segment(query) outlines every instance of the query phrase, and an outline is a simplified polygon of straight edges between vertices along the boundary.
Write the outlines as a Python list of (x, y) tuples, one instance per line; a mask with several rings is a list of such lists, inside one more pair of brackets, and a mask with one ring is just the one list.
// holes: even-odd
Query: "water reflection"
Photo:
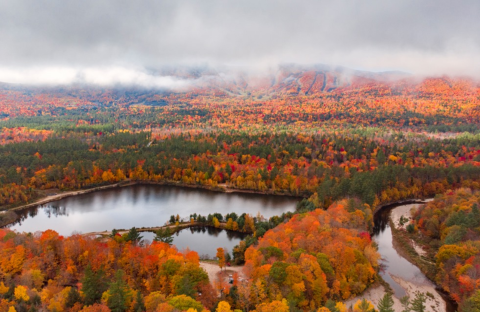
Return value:
[(417, 284), (425, 284), (430, 282), (425, 275), (421, 272), (419, 268), (412, 264), (397, 253), (393, 246), (393, 238), (391, 229), (389, 223), (389, 217), (392, 209), (399, 206), (385, 207), (375, 215), (375, 223), (373, 231), (374, 235), (373, 236), (378, 245), (378, 250), (382, 258), (381, 264), (382, 268), (380, 274), (385, 281), (389, 284), (394, 291), (396, 297), (400, 298), (406, 295), (405, 291), (398, 283), (393, 280), (392, 276), (397, 276), (407, 281), (413, 282)]
[(197, 213), (205, 216), (211, 213), (219, 212), (224, 215), (231, 212), (239, 214), (248, 213), (254, 216), (259, 212), (267, 218), (294, 210), (297, 199), (289, 197), (239, 193), (221, 193), (203, 190), (168, 186), (143, 185), (105, 190), (67, 198), (38, 207), (16, 211), (19, 218), (10, 228), (18, 231), (33, 232), (52, 229), (63, 235), (69, 235), (74, 231), (79, 231), (83, 233), (116, 229), (128, 229), (132, 227), (151, 227), (164, 225), (169, 219), (171, 215), (179, 214), (181, 218), (187, 220), (191, 214)]
[[(173, 244), (181, 251), (187, 248), (197, 252), (202, 259), (210, 259), (214, 258), (219, 247), (223, 248), (231, 254), (234, 246), (239, 244), (239, 242), (247, 236), (247, 234), (224, 230), (211, 227), (196, 226), (179, 231), (173, 235)], [(152, 232), (141, 232), (143, 238), (151, 242), (156, 235)]]

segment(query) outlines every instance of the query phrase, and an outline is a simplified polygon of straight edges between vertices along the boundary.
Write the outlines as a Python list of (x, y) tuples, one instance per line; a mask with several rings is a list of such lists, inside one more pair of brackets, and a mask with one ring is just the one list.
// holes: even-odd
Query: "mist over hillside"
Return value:
[[(218, 66), (167, 66), (156, 69), (152, 68), (140, 70), (124, 71), (119, 69), (100, 71), (87, 75), (83, 71), (79, 71), (73, 79), (60, 82), (38, 83), (18, 83), (0, 82), (0, 88), (4, 90), (29, 90), (33, 92), (66, 92), (71, 89), (110, 90), (117, 92), (150, 92), (164, 94), (208, 94), (216, 96), (258, 98), (277, 96), (286, 96), (303, 95), (307, 96), (332, 94), (344, 91), (352, 92), (367, 89), (388, 90), (392, 92), (416, 92), (418, 88), (430, 88), (431, 86), (422, 87), (426, 82), (443, 85), (444, 91), (453, 88), (458, 89), (460, 84), (460, 91), (465, 92), (469, 90), (473, 92), (478, 87), (479, 83), (477, 79), (469, 77), (447, 76), (422, 76), (400, 71), (388, 71), (376, 72), (351, 69), (346, 67), (330, 66), (322, 64), (313, 65), (283, 64), (277, 66), (263, 69), (248, 67)], [(430, 92), (438, 92), (441, 90), (437, 89)]]

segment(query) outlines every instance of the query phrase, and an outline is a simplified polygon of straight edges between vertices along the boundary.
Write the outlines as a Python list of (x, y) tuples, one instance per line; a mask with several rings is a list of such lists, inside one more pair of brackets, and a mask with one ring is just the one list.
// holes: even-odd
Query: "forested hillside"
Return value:
[(411, 231), (416, 231), (430, 239), (430, 243), (436, 254), (436, 266), (437, 270), (436, 282), (453, 296), (456, 301), (460, 303), (463, 311), (475, 311), (474, 309), (479, 307), (480, 299), (480, 214), (479, 206), (480, 202), (480, 192), (467, 189), (461, 189), (454, 192), (453, 191), (437, 196), (435, 200), (422, 207), (414, 213), (412, 226), (416, 227)]
[[(285, 66), (275, 74), (258, 77), (240, 74), (231, 76), (213, 72), (176, 72), (177, 77), (193, 82), (186, 90), (168, 90), (74, 86), (53, 88), (1, 85), (0, 95), (0, 207), (5, 210), (31, 203), (48, 195), (115, 184), (146, 183), (182, 185), (220, 191), (244, 191), (302, 197), (295, 212), (265, 219), (260, 216), (242, 215), (226, 215), (221, 211), (207, 219), (190, 216), (191, 221), (219, 227), (253, 233), (233, 250), (233, 263), (244, 265), (246, 279), (220, 294), (199, 266), (199, 256), (194, 252), (181, 252), (165, 243), (142, 244), (134, 234), (99, 238), (78, 235), (63, 237), (50, 230), (43, 233), (16, 233), (4, 228), (0, 236), (0, 311), (180, 311), (239, 309), (245, 311), (347, 311), (342, 301), (363, 293), (374, 283), (379, 282), (379, 255), (371, 236), (375, 211), (382, 205), (408, 199), (420, 199), (446, 193), (417, 212), (409, 229), (429, 238), (437, 249), (437, 282), (463, 307), (474, 306), (478, 296), (478, 253), (477, 194), (456, 188), (480, 189), (480, 86), (474, 79), (439, 77), (421, 79), (398, 73), (369, 73), (319, 67), (306, 68)], [(1, 225), (9, 225), (18, 215), (7, 212), (0, 215)], [(367, 311), (374, 306), (365, 301), (357, 304), (354, 311)], [(180, 219), (173, 217), (172, 226)]]

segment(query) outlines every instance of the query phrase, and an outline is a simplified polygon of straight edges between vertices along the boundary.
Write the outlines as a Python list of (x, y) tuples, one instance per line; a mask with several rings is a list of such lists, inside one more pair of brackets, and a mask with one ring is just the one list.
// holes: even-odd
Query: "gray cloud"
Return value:
[[(204, 0), (200, 1), (92, 0), (73, 1), (57, 0), (0, 0), (0, 80), (31, 82), (46, 81), (50, 83), (66, 82), (89, 70), (101, 75), (101, 70), (107, 68), (111, 70), (123, 68), (124, 74), (130, 71), (130, 76), (121, 81), (146, 81), (142, 75), (149, 75), (143, 68), (159, 68), (166, 65), (223, 64), (264, 68), (287, 62), (306, 64), (324, 63), (368, 70), (401, 70), (421, 74), (479, 75), (480, 71), (480, 21), (477, 17), (480, 7), (479, 0), (454, 1), (446, 0), (369, 0), (365, 1), (345, 0), (305, 0), (295, 1), (273, 0)], [(94, 78), (106, 83), (108, 79)]]

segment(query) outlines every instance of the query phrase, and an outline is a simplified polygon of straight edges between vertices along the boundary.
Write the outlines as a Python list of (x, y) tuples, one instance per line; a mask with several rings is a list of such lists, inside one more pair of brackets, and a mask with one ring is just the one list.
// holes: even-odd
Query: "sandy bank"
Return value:
[[(233, 266), (227, 267), (222, 270), (220, 268), (217, 264), (212, 263), (208, 262), (202, 262), (201, 260), (200, 264), (200, 268), (201, 266), (207, 273), (209, 277), (210, 282), (213, 283), (219, 280), (220, 278), (229, 280), (227, 276), (235, 274), (233, 273), (238, 273), (240, 278), (244, 278), (243, 270), (243, 266)], [(222, 273), (221, 275), (219, 274)]]
[[(414, 298), (416, 292), (423, 292), (426, 296), (426, 312), (447, 312), (445, 302), (440, 295), (435, 289), (434, 283), (416, 284), (415, 283), (406, 281), (396, 276), (391, 276), (406, 292), (410, 298)], [(353, 305), (359, 300), (364, 298), (372, 302), (377, 307), (379, 302), (386, 293), (385, 288), (381, 285), (370, 288), (361, 295), (350, 299), (344, 302), (348, 308)], [(394, 305), (393, 309), (396, 311), (402, 311), (403, 309), (399, 299), (394, 296), (393, 295)]]
[[(395, 208), (391, 211), (390, 217), (393, 223), (397, 229), (406, 229), (406, 227), (409, 223), (409, 221), (405, 222), (402, 226), (400, 223), (400, 220), (402, 216), (407, 219), (410, 220), (412, 213), (422, 204), (411, 204), (402, 206)], [(426, 252), (415, 242), (411, 239), (411, 245), (420, 256), (426, 256)], [(427, 202), (434, 200), (432, 199), (428, 199), (424, 201)]]

